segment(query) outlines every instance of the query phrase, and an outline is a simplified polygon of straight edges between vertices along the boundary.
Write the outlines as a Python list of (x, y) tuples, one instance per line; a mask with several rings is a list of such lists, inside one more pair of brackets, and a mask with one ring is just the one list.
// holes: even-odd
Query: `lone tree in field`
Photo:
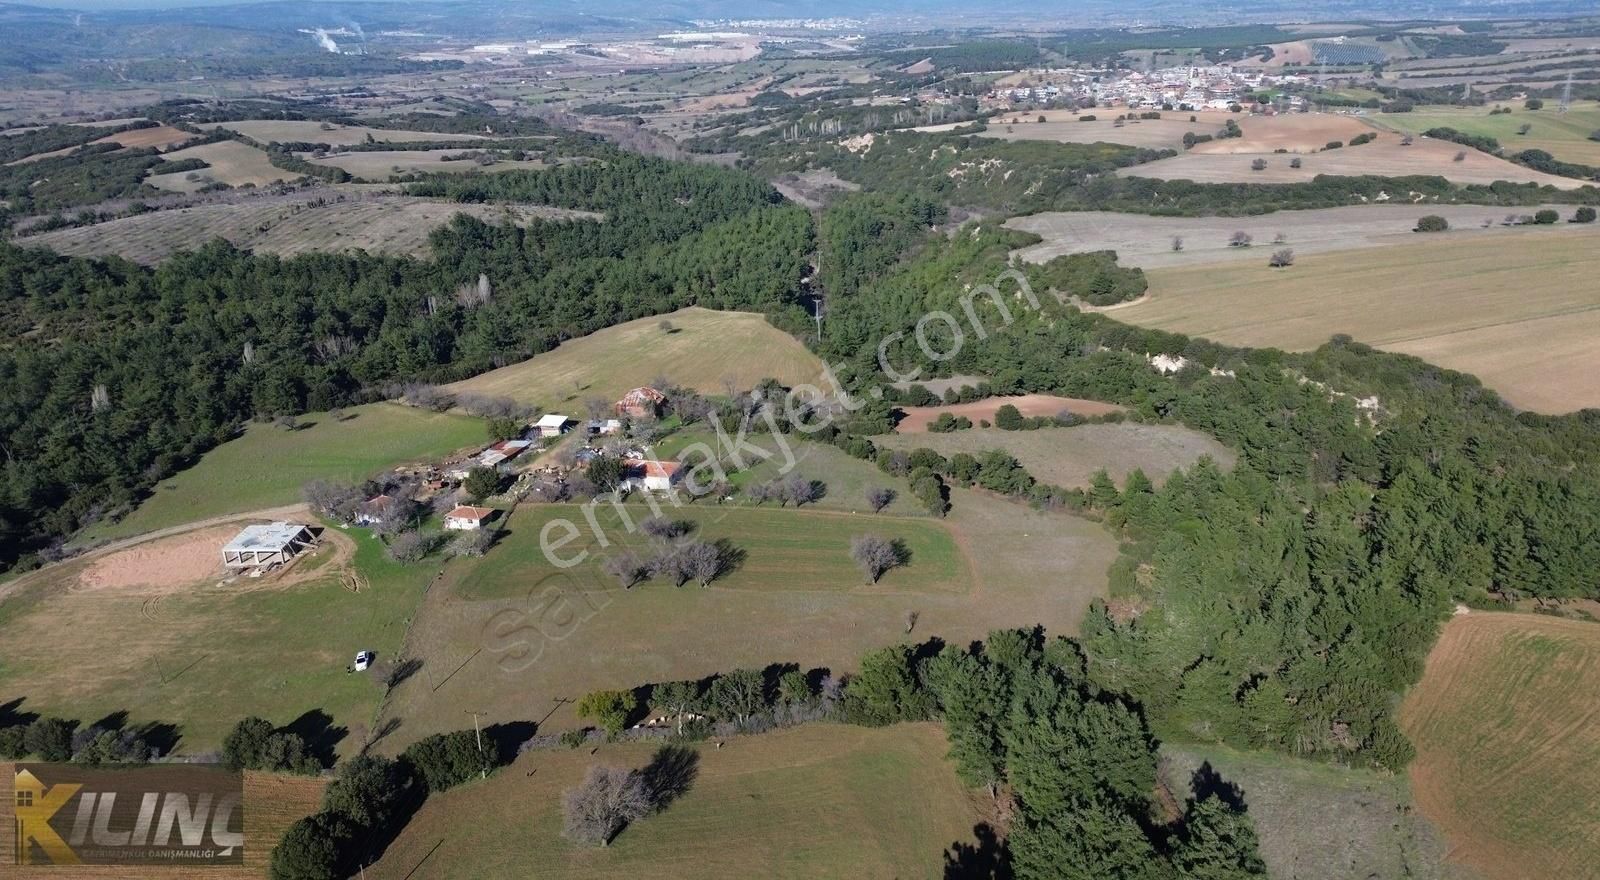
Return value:
[(647, 784), (639, 772), (622, 768), (596, 765), (590, 768), (583, 782), (578, 787), (564, 791), (563, 802), (564, 821), (562, 834), (573, 842), (593, 846), (607, 846), (628, 824), (646, 816), (651, 811), (651, 801)]
[(1182, 252), (1184, 245), (1184, 239), (1180, 236), (1174, 236), (1171, 241), (1171, 250), (1174, 252)]
[(1303, 164), (1303, 160), (1299, 157), (1290, 158), (1289, 165), (1290, 169), (1300, 169)]
[(1266, 159), (1262, 158), (1253, 159), (1250, 166), (1253, 171), (1261, 171), (1266, 169), (1268, 164)]
[(1249, 234), (1243, 231), (1237, 231), (1229, 238), (1229, 247), (1249, 247), (1253, 240)]
[(1459, 151), (1454, 155), (1453, 162), (1464, 162), (1467, 156), (1466, 151)]
[(867, 502), (875, 514), (879, 512), (893, 502), (896, 496), (894, 490), (887, 488), (880, 487), (867, 490), (866, 494)]
[(891, 541), (875, 535), (860, 535), (852, 539), (851, 552), (852, 558), (862, 570), (869, 584), (875, 584), (883, 574), (901, 563), (900, 553)]
[(1595, 208), (1587, 206), (1576, 208), (1576, 210), (1570, 221), (1574, 223), (1593, 223), (1596, 219), (1597, 213)]
[(1269, 266), (1273, 268), (1285, 268), (1291, 266), (1294, 261), (1294, 253), (1292, 249), (1284, 248), (1274, 252), (1269, 260)]
[(651, 568), (649, 562), (631, 551), (625, 551), (619, 554), (605, 558), (601, 566), (603, 573), (616, 579), (624, 589), (629, 589), (649, 576)]
[(1419, 219), (1413, 231), (1420, 232), (1443, 232), (1449, 230), (1449, 225), (1447, 220), (1441, 216), (1435, 215), (1428, 215)]

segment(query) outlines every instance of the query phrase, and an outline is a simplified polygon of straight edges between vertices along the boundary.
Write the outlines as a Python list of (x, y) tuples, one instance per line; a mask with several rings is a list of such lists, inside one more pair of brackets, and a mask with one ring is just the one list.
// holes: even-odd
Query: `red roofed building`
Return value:
[(625, 468), (623, 486), (631, 489), (655, 492), (668, 492), (681, 476), (681, 466), (679, 462), (650, 460), (624, 459)]
[(619, 416), (635, 418), (653, 418), (659, 416), (666, 400), (665, 395), (652, 387), (638, 387), (627, 392), (615, 405), (615, 409)]
[(444, 528), (451, 530), (477, 530), (498, 511), (492, 508), (465, 506), (458, 506), (444, 516)]

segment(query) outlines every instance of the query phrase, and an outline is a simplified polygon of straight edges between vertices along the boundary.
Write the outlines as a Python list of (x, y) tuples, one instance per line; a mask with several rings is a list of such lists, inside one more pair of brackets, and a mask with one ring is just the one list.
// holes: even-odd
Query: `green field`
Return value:
[(896, 434), (873, 438), (885, 447), (906, 450), (928, 447), (947, 457), (961, 452), (977, 455), (992, 449), (1003, 449), (1015, 457), (1036, 479), (1064, 487), (1087, 487), (1096, 471), (1103, 469), (1120, 484), (1135, 467), (1157, 482), (1175, 469), (1191, 466), (1202, 456), (1210, 456), (1225, 469), (1231, 467), (1236, 457), (1233, 452), (1209, 436), (1180, 426), (1123, 422), (1021, 431), (976, 428), (946, 433)]
[(431, 570), (402, 568), (388, 561), (376, 540), (363, 532), (349, 533), (356, 542), (355, 565), (369, 583), (360, 593), (345, 589), (337, 573), (284, 589), (247, 581), (91, 591), (78, 588), (80, 561), (52, 567), (18, 581), (0, 607), (0, 702), (23, 698), (22, 710), (78, 719), (87, 725), (119, 711), (129, 712), (128, 724), (165, 723), (177, 725), (180, 751), (191, 754), (217, 748), (226, 732), (243, 716), (258, 715), (285, 725), (311, 712), (327, 713), (333, 726), (349, 731), (336, 745), (342, 755), (357, 750), (382, 694), (377, 673), (354, 675), (345, 671), (357, 650), (376, 650), (380, 662), (394, 658)]
[[(449, 386), (454, 390), (509, 396), (547, 410), (581, 416), (586, 401), (595, 397), (612, 403), (629, 389), (653, 383), (659, 377), (707, 393), (724, 394), (726, 381), (743, 390), (766, 378), (775, 378), (787, 386), (818, 382), (823, 364), (796, 339), (770, 325), (762, 315), (743, 312), (722, 312), (693, 307), (668, 314), (626, 322), (571, 341), (522, 363), (495, 370)], [(672, 330), (662, 329), (662, 321), (670, 322)]]
[[(919, 593), (963, 593), (972, 580), (946, 528), (935, 520), (865, 514), (857, 516), (822, 511), (782, 509), (770, 502), (764, 507), (705, 503), (665, 508), (666, 518), (693, 522), (695, 539), (714, 542), (727, 540), (745, 556), (733, 571), (714, 582), (723, 590), (908, 591)], [(586, 559), (564, 573), (587, 590), (618, 590), (622, 589), (599, 570), (602, 559), (627, 547), (647, 555), (657, 544), (638, 530), (630, 532), (623, 513), (635, 525), (652, 514), (641, 502), (617, 507), (604, 502), (592, 509), (599, 532), (585, 517), (583, 505), (525, 505), (509, 520), (507, 540), (460, 578), (457, 590), (466, 599), (504, 599), (525, 596), (529, 586), (560, 571), (541, 552), (540, 532), (551, 522), (570, 522), (581, 534), (557, 550), (559, 559)], [(869, 533), (901, 541), (910, 554), (909, 564), (886, 574), (876, 585), (868, 587), (849, 553), (852, 536)], [(634, 590), (672, 590), (670, 582), (652, 581)]]
[(350, 482), (366, 479), (393, 465), (439, 457), (487, 440), (481, 420), (384, 403), (350, 409), (344, 422), (323, 414), (310, 414), (299, 419), (305, 427), (291, 431), (268, 424), (252, 423), (241, 437), (220, 445), (203, 456), (197, 464), (161, 482), (134, 512), (117, 522), (93, 526), (77, 538), (78, 543), (120, 538), (219, 516), (293, 504), (301, 500), (301, 487), (314, 478)]
[[(1529, 149), (1543, 150), (1560, 160), (1600, 166), (1600, 141), (1590, 139), (1591, 135), (1600, 131), (1600, 102), (1575, 102), (1567, 113), (1557, 113), (1555, 100), (1546, 100), (1545, 109), (1530, 111), (1522, 109), (1520, 102), (1509, 104), (1514, 112), (1489, 116), (1490, 107), (1461, 108), (1428, 106), (1419, 107), (1410, 113), (1385, 114), (1372, 117), (1372, 121), (1395, 130), (1419, 134), (1431, 128), (1448, 127), (1471, 134), (1496, 138), (1507, 154)], [(1527, 135), (1519, 135), (1518, 131), (1524, 123), (1533, 126)]]
[(642, 744), (606, 745), (594, 757), (586, 750), (530, 753), (494, 777), (429, 799), (378, 864), (366, 870), (372, 880), (537, 876), (543, 878), (629, 878), (675, 876), (702, 878), (809, 878), (938, 877), (944, 869), (944, 851), (957, 842), (971, 844), (979, 815), (944, 754), (947, 748), (942, 730), (932, 723), (869, 729), (821, 724), (728, 740), (723, 748), (701, 745), (697, 774), (688, 792), (663, 811), (624, 830), (608, 848), (576, 847), (561, 837), (561, 791), (578, 783), (590, 765), (644, 766), (654, 749)]

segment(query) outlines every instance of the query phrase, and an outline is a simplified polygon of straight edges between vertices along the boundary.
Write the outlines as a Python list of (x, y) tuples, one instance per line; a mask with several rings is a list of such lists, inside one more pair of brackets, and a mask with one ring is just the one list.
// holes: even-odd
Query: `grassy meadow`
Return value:
[(1265, 247), (1257, 261), (1151, 270), (1149, 296), (1114, 313), (1118, 320), (1208, 338), (1235, 345), (1309, 350), (1342, 333), (1382, 349), (1412, 354), (1444, 367), (1473, 374), (1517, 407), (1555, 414), (1600, 405), (1600, 371), (1594, 370), (1595, 339), (1600, 333), (1600, 293), (1593, 281), (1600, 269), (1600, 225), (1561, 225), (1488, 237), (1420, 236), (1412, 244), (1304, 255), (1289, 269), (1269, 269)]
[(561, 791), (578, 783), (590, 765), (644, 766), (654, 747), (642, 744), (605, 745), (592, 757), (588, 750), (532, 752), (495, 776), (430, 799), (377, 864), (366, 871), (372, 880), (428, 877), (437, 880), (514, 876), (537, 864), (539, 878), (630, 878), (677, 875), (713, 880), (756, 877), (785, 878), (934, 877), (943, 872), (947, 847), (974, 841), (973, 828), (980, 820), (972, 798), (954, 774), (942, 729), (932, 723), (873, 729), (818, 724), (755, 736), (732, 738), (722, 748), (701, 744), (697, 772), (687, 792), (663, 812), (635, 823), (604, 848), (574, 846), (561, 837)]
[[(1448, 127), (1470, 134), (1495, 138), (1509, 154), (1529, 149), (1543, 150), (1564, 161), (1600, 166), (1600, 141), (1591, 139), (1591, 135), (1600, 130), (1600, 102), (1577, 102), (1565, 113), (1558, 113), (1556, 100), (1546, 100), (1544, 109), (1534, 111), (1524, 110), (1520, 102), (1504, 104), (1512, 109), (1511, 113), (1489, 115), (1495, 105), (1479, 107), (1420, 106), (1410, 113), (1374, 115), (1374, 122), (1400, 131), (1419, 134), (1431, 128)], [(1527, 135), (1517, 134), (1524, 123), (1531, 126)]]
[(129, 712), (128, 724), (163, 723), (177, 726), (179, 751), (194, 753), (217, 749), (228, 730), (242, 717), (257, 714), (283, 726), (300, 719), (315, 731), (319, 712), (335, 732), (327, 741), (345, 755), (358, 749), (383, 693), (377, 673), (351, 674), (345, 671), (358, 649), (376, 650), (380, 662), (394, 659), (433, 568), (404, 568), (389, 561), (378, 541), (361, 530), (347, 533), (356, 543), (353, 565), (368, 582), (359, 593), (344, 588), (339, 572), (286, 588), (242, 580), (229, 584), (162, 585), (162, 590), (82, 590), (76, 584), (80, 562), (53, 567), (18, 580), (0, 606), (0, 703), (21, 699), (20, 711), (75, 718), (87, 725), (118, 712)]
[(487, 441), (482, 420), (449, 414), (438, 414), (395, 404), (379, 403), (346, 410), (349, 419), (341, 421), (326, 414), (309, 414), (299, 421), (308, 426), (291, 431), (270, 424), (252, 423), (241, 436), (206, 453), (197, 464), (161, 482), (135, 511), (118, 522), (93, 526), (77, 538), (80, 543), (126, 537), (212, 517), (292, 504), (301, 500), (301, 486), (312, 480), (359, 481), (397, 464), (442, 456), (456, 450)]
[(1413, 792), (1422, 813), (1444, 830), (1454, 858), (1491, 878), (1591, 876), (1600, 831), (1593, 819), (1600, 807), (1600, 729), (1593, 724), (1593, 695), (1600, 684), (1600, 624), (1526, 614), (1472, 612), (1452, 619), (1429, 655), (1424, 675), (1402, 704), (1398, 721), (1419, 752), (1409, 771)]
[[(775, 378), (788, 386), (819, 381), (823, 364), (797, 340), (768, 324), (761, 314), (718, 311), (692, 307), (668, 314), (626, 322), (568, 342), (531, 359), (448, 386), (455, 390), (509, 396), (551, 411), (582, 415), (586, 401), (596, 397), (612, 403), (630, 388), (646, 385), (663, 375), (678, 384), (707, 393), (724, 393), (725, 379), (744, 390), (764, 378)], [(662, 321), (670, 322), (671, 330), (662, 329)]]

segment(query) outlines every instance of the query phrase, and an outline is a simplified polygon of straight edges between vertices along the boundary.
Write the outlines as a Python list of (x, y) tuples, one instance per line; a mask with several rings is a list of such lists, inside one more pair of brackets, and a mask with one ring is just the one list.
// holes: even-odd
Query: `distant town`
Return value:
[[(1204, 66), (1181, 66), (1148, 71), (1053, 69), (1029, 75), (1023, 84), (993, 89), (980, 102), (988, 108), (1008, 109), (1024, 106), (1124, 107), (1177, 110), (1230, 109), (1234, 104), (1253, 103), (1255, 94), (1275, 91), (1284, 86), (1307, 84), (1308, 77), (1299, 74), (1268, 74), (1261, 71), (1223, 64)], [(1302, 110), (1306, 103), (1300, 96), (1287, 96), (1280, 109)]]

